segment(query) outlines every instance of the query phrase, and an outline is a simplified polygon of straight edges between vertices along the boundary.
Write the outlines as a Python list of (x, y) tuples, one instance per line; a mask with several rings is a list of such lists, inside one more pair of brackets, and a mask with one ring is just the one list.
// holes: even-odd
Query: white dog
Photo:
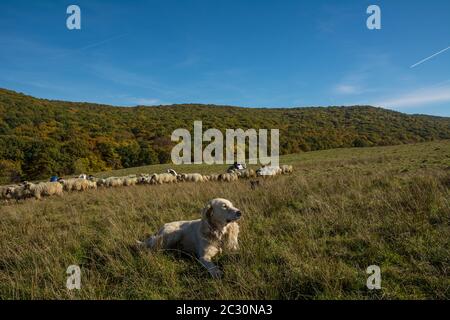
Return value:
[(151, 237), (144, 242), (139, 242), (140, 245), (153, 249), (167, 249), (180, 247), (184, 251), (194, 254), (207, 269), (212, 276), (216, 278), (221, 276), (222, 272), (211, 261), (213, 257), (222, 252), (222, 248), (230, 250), (238, 250), (238, 239), (239, 227), (236, 221), (241, 217), (241, 211), (233, 206), (231, 202), (225, 199), (218, 198), (210, 201), (202, 211), (202, 218), (190, 221), (178, 221), (165, 224), (157, 234)]

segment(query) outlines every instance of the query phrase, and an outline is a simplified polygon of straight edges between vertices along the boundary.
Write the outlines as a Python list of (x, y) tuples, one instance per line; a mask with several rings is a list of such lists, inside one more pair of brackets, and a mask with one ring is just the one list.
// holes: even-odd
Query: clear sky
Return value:
[[(288, 1), (246, 0), (162, 0), (142, 1), (96, 0), (48, 1), (0, 0), (0, 86), (42, 98), (95, 102), (116, 105), (147, 105), (181, 103), (208, 103), (255, 107), (279, 107), (371, 104), (405, 112), (450, 116), (450, 49), (412, 68), (414, 64), (450, 46), (450, 0), (406, 0), (303, 0)], [(66, 26), (66, 8), (74, 3), (81, 8), (81, 30), (68, 30)], [(367, 7), (372, 4), (380, 5), (382, 30), (370, 30), (366, 27)]]

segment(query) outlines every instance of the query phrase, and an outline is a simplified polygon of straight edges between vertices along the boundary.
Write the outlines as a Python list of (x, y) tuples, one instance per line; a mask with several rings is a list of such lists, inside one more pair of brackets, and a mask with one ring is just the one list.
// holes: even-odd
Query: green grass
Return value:
[[(262, 180), (259, 188), (252, 190), (247, 180), (230, 183), (178, 184), (174, 185), (127, 187), (66, 194), (63, 198), (54, 197), (39, 201), (33, 200), (0, 206), (0, 299), (307, 299), (450, 299), (450, 140), (423, 144), (357, 149), (343, 149), (304, 153), (282, 157), (282, 163), (294, 164), (295, 174)], [(215, 197), (229, 198), (243, 213), (241, 224), (241, 250), (236, 254), (223, 254), (216, 261), (225, 273), (222, 280), (213, 280), (194, 258), (175, 252), (141, 252), (131, 249), (134, 242), (156, 231), (163, 223), (176, 220), (198, 218), (202, 207), (210, 199)], [(80, 265), (82, 272), (82, 287), (80, 291), (67, 291), (65, 269), (72, 264)], [(380, 265), (382, 274), (382, 290), (369, 291), (366, 287), (366, 268), (373, 264)], [(144, 172), (160, 172), (171, 166), (161, 165), (103, 173), (99, 175), (119, 175)], [(226, 166), (185, 166), (176, 171), (218, 172)]]

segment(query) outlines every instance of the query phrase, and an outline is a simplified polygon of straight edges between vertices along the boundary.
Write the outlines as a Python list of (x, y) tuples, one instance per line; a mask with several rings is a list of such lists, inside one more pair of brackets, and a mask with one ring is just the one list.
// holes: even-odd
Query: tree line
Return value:
[(343, 147), (365, 147), (411, 143), (450, 138), (450, 118), (446, 118), (418, 115), (408, 115), (388, 110), (366, 106), (342, 107), (316, 107), (273, 109), (190, 104), (146, 107), (118, 107), (87, 103), (78, 103), (40, 99), (0, 88), (0, 183), (46, 178), (52, 175), (64, 176), (83, 172), (87, 173), (169, 162), (172, 147), (177, 143), (170, 140), (171, 132), (178, 128), (192, 129), (195, 120), (202, 120), (204, 130), (215, 127), (223, 132), (228, 128), (280, 129), (280, 153), (284, 154)]

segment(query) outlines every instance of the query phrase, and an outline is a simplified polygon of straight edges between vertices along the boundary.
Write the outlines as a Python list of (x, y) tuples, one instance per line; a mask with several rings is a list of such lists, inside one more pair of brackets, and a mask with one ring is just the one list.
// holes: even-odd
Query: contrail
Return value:
[(53, 57), (53, 59), (57, 58), (61, 58), (72, 54), (76, 52), (82, 51), (91, 48), (96, 47), (109, 42), (123, 37), (127, 35), (128, 34), (121, 34), (98, 42), (90, 44), (80, 48), (73, 49), (70, 51), (60, 55)]
[(409, 68), (413, 68), (425, 62), (442, 53), (450, 49), (450, 47), (448, 47), (444, 49), (424, 59), (420, 61), (415, 64), (414, 64)]
[(75, 50), (75, 51), (79, 51), (94, 47), (98, 46), (103, 44), (117, 39), (122, 37), (126, 36), (126, 34), (122, 34), (117, 36), (116, 36), (106, 39), (102, 41), (85, 46)]

